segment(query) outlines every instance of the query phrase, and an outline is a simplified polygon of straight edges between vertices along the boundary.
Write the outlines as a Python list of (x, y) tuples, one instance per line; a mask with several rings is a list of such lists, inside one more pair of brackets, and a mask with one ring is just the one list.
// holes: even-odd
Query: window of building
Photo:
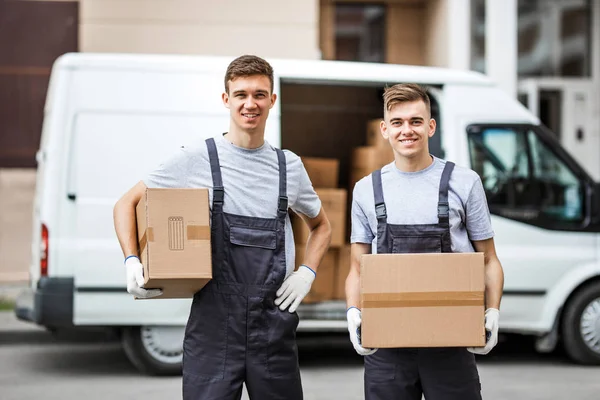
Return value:
[(385, 62), (385, 5), (359, 4), (353, 4), (335, 3), (335, 59), (347, 61), (380, 62)]
[[(518, 0), (518, 77), (527, 77), (559, 76), (564, 77), (589, 77), (591, 73), (591, 25), (592, 13), (591, 0)], [(485, 72), (485, 6), (486, 0), (471, 0), (471, 69), (481, 72)]]
[(518, 0), (518, 70), (519, 76), (550, 76), (583, 77), (590, 76), (590, 70), (591, 14), (591, 0)]
[(485, 74), (485, 0), (471, 0), (471, 69)]

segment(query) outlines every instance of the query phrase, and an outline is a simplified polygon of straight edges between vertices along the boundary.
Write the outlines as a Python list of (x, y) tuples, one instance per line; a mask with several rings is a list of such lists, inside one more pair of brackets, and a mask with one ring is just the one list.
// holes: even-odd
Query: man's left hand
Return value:
[(490, 308), (485, 311), (485, 328), (486, 332), (489, 332), (489, 340), (488, 338), (485, 347), (471, 347), (467, 348), (469, 352), (476, 354), (485, 355), (489, 353), (496, 345), (498, 341), (498, 333), (499, 313), (499, 309)]
[(308, 293), (317, 274), (311, 269), (305, 265), (301, 265), (298, 270), (292, 273), (283, 283), (276, 293), (275, 305), (279, 306), (280, 310), (284, 311), (289, 307), (289, 312), (291, 313), (295, 312), (301, 302)]

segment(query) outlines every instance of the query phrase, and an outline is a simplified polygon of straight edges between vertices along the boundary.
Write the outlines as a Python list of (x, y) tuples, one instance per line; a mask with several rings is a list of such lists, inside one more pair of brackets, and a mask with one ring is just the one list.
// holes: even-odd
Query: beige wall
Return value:
[(36, 173), (35, 169), (0, 169), (0, 285), (4, 283), (12, 283), (27, 282), (29, 278), (29, 266), (31, 249), (33, 200), (34, 194)]
[(80, 0), (80, 50), (86, 52), (180, 53), (235, 56), (249, 53), (269, 57), (315, 59), (320, 58), (318, 43), (318, 0), (285, 1), (277, 0), (241, 1), (237, 0)]
[(425, 25), (425, 6), (416, 4), (390, 3), (387, 8), (386, 31), (386, 40), (387, 44), (386, 53), (386, 62), (398, 64), (421, 65), (425, 63), (424, 41)]
[(426, 65), (444, 67), (448, 65), (448, 49), (447, 45), (448, 29), (448, 17), (447, 0), (429, 0), (425, 13), (426, 26), (425, 33), (425, 52), (424, 56)]

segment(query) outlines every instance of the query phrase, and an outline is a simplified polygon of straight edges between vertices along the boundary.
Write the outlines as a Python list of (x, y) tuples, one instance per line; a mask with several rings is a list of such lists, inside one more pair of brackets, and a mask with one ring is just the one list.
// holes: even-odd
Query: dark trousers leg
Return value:
[(234, 380), (209, 381), (202, 378), (184, 373), (183, 378), (183, 400), (240, 400), (242, 395), (243, 381), (241, 377)]
[(418, 372), (417, 359), (417, 354), (416, 350), (408, 349), (379, 349), (375, 354), (365, 357), (365, 373), (364, 378), (365, 400), (421, 400), (422, 396), (422, 390)]
[[(268, 367), (264, 364), (255, 363), (247, 366), (247, 371), (246, 386), (250, 400), (303, 400), (303, 393), (299, 369), (296, 366), (296, 373), (288, 374), (281, 376), (277, 376), (273, 373), (269, 373)], [(292, 364), (297, 365), (297, 360), (294, 364), (292, 360)]]
[(478, 371), (475, 361), (474, 355), (463, 348), (430, 348), (418, 350), (418, 357), (419, 371), (425, 397), (426, 400), (481, 400), (481, 388)]

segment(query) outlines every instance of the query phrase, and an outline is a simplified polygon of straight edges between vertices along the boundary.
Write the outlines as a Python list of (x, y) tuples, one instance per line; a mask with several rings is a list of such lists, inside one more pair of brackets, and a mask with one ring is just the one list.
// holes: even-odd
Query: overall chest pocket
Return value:
[(277, 248), (277, 233), (274, 229), (232, 225), (230, 228), (230, 233), (229, 260), (233, 268), (235, 279), (238, 283), (257, 284), (265, 284), (273, 264), (275, 252)]
[(392, 243), (392, 253), (442, 253), (442, 236), (438, 234), (429, 234), (431, 235), (407, 236), (394, 236)]

